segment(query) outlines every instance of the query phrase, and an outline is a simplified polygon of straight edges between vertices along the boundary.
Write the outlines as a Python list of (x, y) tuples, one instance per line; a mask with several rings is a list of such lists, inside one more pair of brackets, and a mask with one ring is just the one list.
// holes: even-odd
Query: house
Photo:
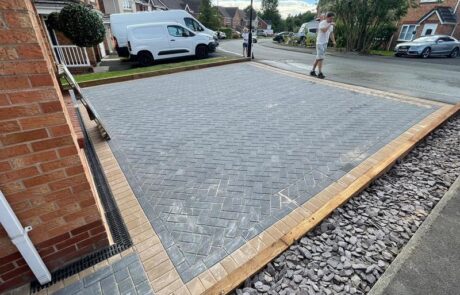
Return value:
[(247, 25), (246, 22), (246, 17), (244, 11), (241, 10), (237, 7), (226, 7), (218, 6), (217, 8), (219, 13), (221, 17), (221, 22), (223, 27), (227, 27), (237, 31), (242, 31), (243, 28)]
[[(58, 82), (49, 40), (44, 25), (45, 5), (41, 6), (39, 16), (31, 0), (0, 1), (0, 15), (5, 16), (1, 21), (0, 56), (1, 79), (0, 112), (1, 139), (0, 152), (0, 219), (0, 293), (21, 285), (29, 283), (36, 278), (45, 283), (51, 279), (50, 273), (95, 252), (108, 248), (110, 241), (92, 172), (89, 167), (84, 148), (79, 144), (83, 134), (69, 96), (62, 93)], [(65, 1), (48, 1), (48, 13), (63, 6)], [(31, 232), (25, 233), (22, 229), (30, 226)]]
[(153, 9), (153, 4), (151, 0), (99, 0), (99, 4), (100, 10), (109, 15), (115, 13), (139, 12), (144, 11), (148, 11)]
[(200, 9), (201, 1), (202, 0), (150, 0), (154, 7), (154, 9), (170, 9), (168, 10), (174, 9), (178, 9), (185, 10), (196, 18), (198, 18)]
[(76, 3), (81, 3), (90, 6), (103, 16), (99, 8), (99, 3), (95, 0), (33, 0), (34, 3), (39, 16), (50, 44), (55, 61), (66, 65), (73, 73), (91, 72), (93, 67), (106, 55), (107, 51), (104, 43), (101, 43), (97, 46), (84, 48), (74, 45), (71, 40), (66, 37), (63, 33), (55, 30), (50, 27), (47, 22), (49, 15), (54, 12), (60, 12), (63, 7), (69, 4)]
[(458, 39), (460, 38), (460, 28), (459, 24), (460, 18), (460, 0), (419, 0), (418, 6), (413, 8), (409, 8), (408, 14), (399, 21), (398, 29), (393, 37), (393, 45), (400, 42), (410, 41), (418, 37), (437, 34), (448, 35), (452, 36)]

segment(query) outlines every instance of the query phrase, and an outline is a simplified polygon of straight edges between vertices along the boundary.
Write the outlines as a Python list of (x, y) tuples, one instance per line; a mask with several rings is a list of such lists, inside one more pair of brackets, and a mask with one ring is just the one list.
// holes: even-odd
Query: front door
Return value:
[(170, 49), (165, 55), (167, 55), (170, 57), (177, 57), (182, 56), (191, 55), (195, 54), (194, 49), (195, 48), (191, 48), (194, 43), (190, 39), (194, 34), (188, 30), (181, 26), (175, 25), (168, 25), (167, 27), (168, 29)]
[(437, 24), (425, 24), (423, 28), (421, 36), (426, 36), (435, 35), (437, 27)]

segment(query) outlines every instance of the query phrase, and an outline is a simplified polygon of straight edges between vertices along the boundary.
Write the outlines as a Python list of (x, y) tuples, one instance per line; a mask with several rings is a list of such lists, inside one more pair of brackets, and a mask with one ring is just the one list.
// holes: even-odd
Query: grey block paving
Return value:
[(245, 64), (240, 64), (88, 88), (83, 90), (102, 117), (112, 136), (110, 145), (141, 205), (183, 280), (187, 282), (223, 258), (352, 169), (370, 155), (436, 109), (432, 107), (424, 107), (312, 83)]
[(154, 294), (149, 283), (145, 272), (137, 254), (133, 253), (121, 259), (113, 264), (103, 268), (89, 275), (81, 280), (70, 285), (54, 293), (57, 295), (71, 295), (75, 294), (82, 295), (95, 295), (99, 294), (104, 295), (148, 295), (146, 294), (153, 295)]

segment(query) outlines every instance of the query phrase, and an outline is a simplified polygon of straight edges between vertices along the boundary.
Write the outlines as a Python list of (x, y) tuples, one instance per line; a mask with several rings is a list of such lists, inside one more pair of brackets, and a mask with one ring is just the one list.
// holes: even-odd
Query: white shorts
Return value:
[(325, 56), (328, 44), (326, 43), (322, 44), (316, 44), (316, 59), (321, 60), (325, 58)]

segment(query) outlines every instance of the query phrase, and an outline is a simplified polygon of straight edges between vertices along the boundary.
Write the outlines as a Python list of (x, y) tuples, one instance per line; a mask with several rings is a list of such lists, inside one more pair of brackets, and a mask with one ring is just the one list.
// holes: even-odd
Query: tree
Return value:
[(320, 0), (319, 5), (320, 10), (324, 12), (329, 11), (336, 12), (338, 43), (343, 43), (347, 50), (353, 50), (366, 52), (376, 45), (376, 42), (382, 42), (384, 33), (387, 37), (389, 31), (400, 18), (406, 14), (410, 6), (415, 6), (415, 0)]
[(298, 31), (302, 24), (308, 22), (313, 21), (311, 20), (315, 19), (316, 14), (310, 11), (307, 11), (307, 12), (295, 15), (294, 16), (290, 15), (286, 18), (285, 23), (285, 29), (289, 31)]
[(220, 26), (220, 19), (217, 7), (213, 7), (210, 0), (201, 0), (200, 12), (199, 19), (201, 23), (205, 26), (214, 30), (217, 30)]
[(89, 47), (97, 45), (103, 41), (106, 33), (102, 18), (98, 13), (84, 5), (78, 4), (69, 4), (64, 7), (59, 14), (59, 24), (58, 28), (76, 45), (82, 47)]
[(271, 21), (272, 26), (273, 30), (277, 31), (282, 30), (284, 26), (282, 21), (281, 16), (278, 10), (278, 0), (262, 0), (262, 3), (260, 16), (263, 20), (267, 21)]

